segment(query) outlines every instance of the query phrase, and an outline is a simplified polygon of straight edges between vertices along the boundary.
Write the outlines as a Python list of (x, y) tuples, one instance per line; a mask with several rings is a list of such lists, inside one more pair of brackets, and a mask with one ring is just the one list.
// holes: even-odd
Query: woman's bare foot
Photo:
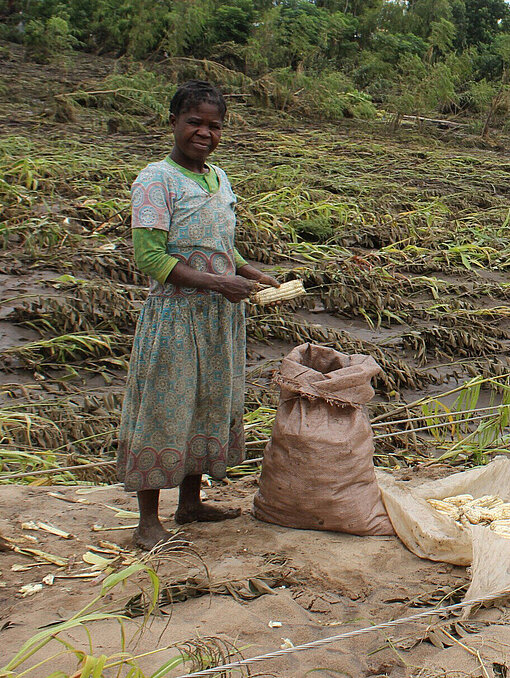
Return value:
[(164, 529), (160, 522), (155, 524), (144, 526), (139, 525), (135, 530), (133, 536), (133, 541), (135, 545), (144, 550), (150, 551), (158, 544), (164, 544), (172, 539), (173, 534)]
[(237, 518), (241, 513), (241, 509), (224, 509), (217, 507), (204, 505), (202, 502), (193, 506), (185, 507), (178, 507), (174, 517), (175, 521), (179, 524), (194, 522), (214, 522)]

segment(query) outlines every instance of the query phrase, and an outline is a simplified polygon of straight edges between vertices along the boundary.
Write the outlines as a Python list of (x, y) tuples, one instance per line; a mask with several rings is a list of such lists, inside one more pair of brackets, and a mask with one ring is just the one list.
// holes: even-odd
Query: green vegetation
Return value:
[[(196, 671), (244, 658), (241, 652), (233, 643), (218, 637), (201, 637), (185, 642), (167, 645), (163, 644), (152, 650), (133, 649), (133, 641), (143, 639), (151, 615), (159, 613), (160, 606), (172, 604), (172, 591), (179, 592), (185, 601), (186, 586), (181, 582), (162, 582), (156, 570), (165, 561), (175, 565), (187, 558), (201, 567), (200, 560), (186, 542), (176, 540), (165, 553), (151, 554), (153, 561), (146, 559), (142, 561), (126, 558), (127, 552), (119, 552), (118, 556), (109, 560), (103, 558), (105, 575), (99, 591), (87, 605), (67, 619), (40, 631), (25, 642), (7, 664), (0, 666), (0, 677), (42, 676), (41, 670), (49, 678), (99, 678), (112, 674), (120, 678), (162, 678), (178, 667), (187, 671)], [(93, 643), (93, 624), (97, 621), (118, 623), (118, 650), (111, 655), (99, 654)], [(77, 670), (71, 674), (59, 670), (48, 673), (52, 664), (65, 662), (73, 659)], [(84, 647), (69, 636), (68, 632), (77, 628), (85, 630), (88, 640)], [(210, 580), (204, 565), (204, 594), (216, 592), (219, 587)], [(132, 617), (144, 616), (142, 622), (131, 635), (126, 628)], [(230, 595), (235, 596), (235, 582), (228, 582)], [(139, 591), (130, 597), (126, 596), (126, 586), (132, 592)], [(151, 665), (150, 672), (140, 666), (142, 662), (146, 667), (149, 661)], [(42, 653), (47, 647), (54, 652), (46, 656)], [(173, 655), (170, 659), (162, 659), (170, 650)], [(240, 675), (248, 675), (242, 668)], [(181, 600), (176, 594), (175, 601)], [(259, 592), (251, 596), (263, 595)]]
[[(0, 0), (1, 38), (22, 42), (28, 59), (41, 63), (58, 62), (73, 50), (147, 60), (170, 68), (178, 79), (196, 75), (196, 60), (201, 61), (208, 77), (233, 94), (233, 85), (242, 85), (242, 93), (279, 109), (334, 120), (346, 117), (375, 117), (377, 107), (393, 115), (393, 127), (400, 125), (403, 115), (457, 115), (469, 117), (485, 137), (491, 125), (504, 125), (509, 106), (508, 69), (510, 57), (510, 6), (503, 0), (492, 0), (482, 3), (471, 0), (373, 0), (366, 2), (328, 0), (165, 0), (156, 4), (143, 0), (35, 0)], [(112, 107), (129, 108), (127, 100), (149, 108), (161, 92), (161, 84), (145, 82), (143, 96), (133, 96), (136, 85), (115, 77), (104, 88), (117, 94)], [(159, 118), (165, 118), (165, 110), (158, 110)]]
[[(442, 144), (434, 133), (429, 137), (399, 131), (392, 135), (381, 122), (345, 123), (345, 128), (324, 124), (288, 131), (296, 122), (290, 115), (281, 122), (265, 109), (236, 103), (233, 108), (217, 162), (226, 168), (238, 195), (240, 223), (238, 245), (244, 255), (272, 266), (281, 279), (302, 277), (309, 294), (278, 309), (249, 308), (248, 334), (251, 341), (318, 342), (348, 353), (370, 353), (384, 369), (375, 386), (384, 403), (372, 405), (373, 416), (398, 414), (404, 394), (430, 389), (440, 393), (442, 381), (467, 382), (476, 375), (491, 387), (495, 404), (506, 404), (507, 347), (510, 289), (504, 277), (510, 255), (507, 166), (496, 153), (457, 147), (455, 135)], [(5, 348), (2, 355), (6, 368), (33, 376), (18, 384), (14, 378), (1, 388), (0, 441), (2, 460), (0, 482), (56, 483), (111, 480), (124, 380), (135, 322), (145, 295), (144, 280), (132, 262), (129, 238), (129, 184), (150, 153), (155, 157), (165, 152), (166, 142), (145, 132), (144, 158), (138, 155), (139, 132), (111, 136), (108, 144), (91, 144), (67, 122), (65, 139), (60, 134), (62, 123), (49, 119), (50, 135), (36, 139), (14, 134), (6, 136), (0, 161), (0, 188), (7, 218), (0, 230), (4, 271), (16, 275), (51, 271), (32, 293), (7, 296), (0, 307), (9, 307), (8, 321), (33, 332), (32, 339)], [(507, 409), (484, 411), (485, 418), (478, 420), (478, 403), (452, 405), (437, 395), (440, 409), (471, 410), (471, 423), (440, 422), (434, 408), (408, 405), (405, 418), (422, 417), (421, 421), (382, 431), (375, 462), (384, 466), (412, 464), (444, 454), (452, 463), (482, 463), (504, 445)], [(276, 363), (267, 361), (249, 368), (245, 421), (249, 456), (259, 458), (269, 437), (278, 395), (267, 379)], [(122, 105), (111, 96), (112, 75), (105, 86), (94, 83), (59, 94), (79, 110), (80, 123), (94, 136), (112, 110), (124, 116)], [(144, 99), (136, 86), (129, 113), (143, 128), (170, 94), (161, 78), (132, 63), (117, 84), (127, 89), (130, 77), (163, 86)], [(232, 469), (232, 477), (252, 472), (255, 465)], [(461, 132), (460, 144), (473, 143), (474, 137)], [(409, 448), (410, 431), (423, 425)], [(345, 319), (365, 329), (351, 331)], [(309, 316), (319, 309), (327, 316)]]

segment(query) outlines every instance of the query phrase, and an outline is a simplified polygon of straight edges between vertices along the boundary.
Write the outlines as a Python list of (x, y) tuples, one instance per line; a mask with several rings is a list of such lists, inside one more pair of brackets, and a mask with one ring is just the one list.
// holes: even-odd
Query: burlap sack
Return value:
[(282, 390), (271, 439), (265, 450), (259, 489), (254, 501), (254, 513), (258, 519), (288, 527), (338, 531), (361, 535), (386, 535), (394, 533), (382, 502), (374, 471), (372, 430), (364, 406), (373, 396), (370, 379), (381, 370), (372, 357), (363, 355), (348, 356), (329, 348), (306, 343), (297, 347), (283, 360), (277, 380)]

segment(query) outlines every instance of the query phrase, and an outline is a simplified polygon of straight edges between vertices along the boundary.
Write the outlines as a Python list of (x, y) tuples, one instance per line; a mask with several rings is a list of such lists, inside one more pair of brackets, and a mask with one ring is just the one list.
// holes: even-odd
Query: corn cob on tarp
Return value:
[(456, 521), (462, 527), (467, 528), (471, 525), (479, 524), (489, 526), (494, 532), (510, 538), (510, 504), (497, 495), (486, 495), (476, 498), (469, 494), (464, 494), (451, 497), (446, 497), (442, 500), (432, 499), (426, 500), (434, 509)]
[(410, 488), (409, 483), (395, 481), (393, 477), (381, 471), (376, 472), (384, 503), (397, 535), (412, 552), (423, 558), (465, 566), (471, 565), (471, 583), (466, 595), (466, 599), (510, 589), (510, 529), (510, 480), (510, 458), (498, 457), (485, 466), (475, 468), (435, 481), (429, 481)]
[(498, 457), (488, 465), (453, 474), (440, 480), (428, 481), (415, 487), (393, 480), (389, 474), (378, 472), (378, 478), (385, 504), (396, 532), (409, 549), (421, 557), (460, 565), (470, 565), (472, 558), (471, 525), (483, 525), (486, 532), (492, 522), (510, 519), (510, 458)]

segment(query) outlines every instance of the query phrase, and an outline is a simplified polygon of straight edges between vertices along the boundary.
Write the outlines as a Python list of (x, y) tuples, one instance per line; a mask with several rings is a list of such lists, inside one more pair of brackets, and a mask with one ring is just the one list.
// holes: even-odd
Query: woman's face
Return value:
[(191, 170), (202, 169), (205, 161), (209, 154), (214, 151), (220, 140), (223, 123), (223, 119), (217, 106), (208, 102), (203, 102), (177, 116), (171, 114), (170, 119), (174, 134), (175, 145), (172, 154), (172, 158), (181, 165)]

